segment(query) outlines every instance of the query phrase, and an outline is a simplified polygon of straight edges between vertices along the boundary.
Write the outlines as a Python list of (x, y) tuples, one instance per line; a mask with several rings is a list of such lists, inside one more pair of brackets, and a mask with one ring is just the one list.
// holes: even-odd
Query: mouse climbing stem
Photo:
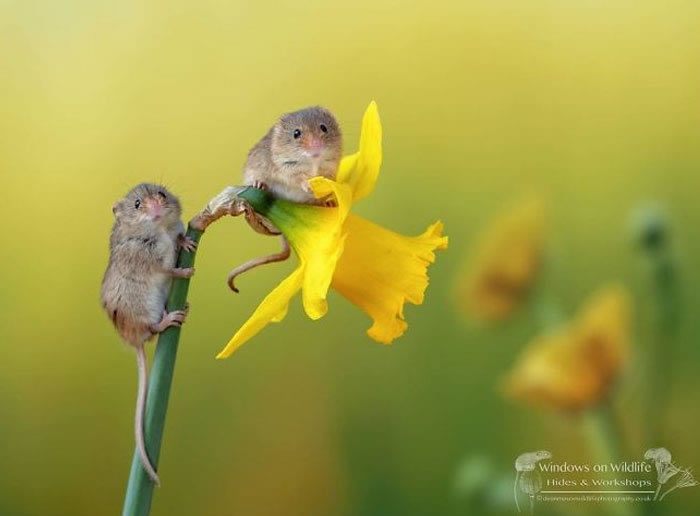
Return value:
[[(169, 327), (159, 335), (149, 381), (146, 410), (144, 417), (144, 432), (146, 448), (153, 464), (157, 468), (165, 420), (181, 329), (177, 327)], [(236, 216), (245, 213), (249, 221), (250, 208), (257, 212), (265, 213), (273, 199), (266, 192), (250, 187), (228, 187), (212, 199), (204, 209), (190, 221), (187, 230), (187, 236), (197, 243), (208, 226), (223, 216), (228, 215)], [(149, 516), (154, 485), (143, 468), (137, 451), (135, 451), (131, 466), (122, 516)], [(190, 279), (174, 278), (167, 304), (168, 311), (185, 309)], [(190, 252), (179, 250), (176, 267), (183, 268), (193, 267), (197, 250)]]

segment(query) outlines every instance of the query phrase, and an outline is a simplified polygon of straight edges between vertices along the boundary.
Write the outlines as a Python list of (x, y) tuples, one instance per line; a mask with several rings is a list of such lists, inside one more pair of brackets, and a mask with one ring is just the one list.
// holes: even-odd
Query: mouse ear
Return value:
[(114, 203), (112, 207), (112, 211), (115, 216), (117, 215), (121, 208), (121, 201), (118, 201)]

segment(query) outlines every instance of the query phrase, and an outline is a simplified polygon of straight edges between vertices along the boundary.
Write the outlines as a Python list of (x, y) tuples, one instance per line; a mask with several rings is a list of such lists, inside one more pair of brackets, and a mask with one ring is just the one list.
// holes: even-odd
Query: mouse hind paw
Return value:
[(164, 310), (160, 322), (151, 326), (151, 333), (160, 333), (169, 327), (173, 326), (177, 327), (181, 327), (186, 320), (189, 308), (188, 306), (183, 310), (177, 310), (169, 312)]
[(194, 275), (195, 269), (191, 267), (185, 268), (176, 268), (171, 268), (170, 273), (172, 277), (183, 279), (189, 279)]

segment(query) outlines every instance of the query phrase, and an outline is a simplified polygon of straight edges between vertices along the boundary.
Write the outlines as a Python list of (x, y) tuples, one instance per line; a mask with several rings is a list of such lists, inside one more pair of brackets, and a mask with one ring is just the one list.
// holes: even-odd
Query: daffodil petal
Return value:
[(290, 300), (301, 288), (305, 268), (302, 263), (293, 273), (284, 280), (271, 292), (266, 297), (251, 316), (236, 333), (221, 352), (217, 355), (217, 359), (228, 358), (243, 344), (271, 322), (280, 322), (286, 314)]
[(522, 301), (535, 279), (540, 265), (544, 244), (544, 209), (540, 198), (530, 198), (522, 201), (493, 221), (481, 237), (476, 250), (458, 286), (459, 303), (469, 315), (483, 321), (499, 320), (509, 316)]
[(338, 259), (342, 255), (344, 248), (344, 237), (335, 239), (334, 245), (326, 247), (326, 253), (320, 254), (314, 254), (309, 257), (307, 264), (307, 272), (303, 278), (302, 299), (304, 309), (307, 314), (312, 320), (316, 320), (324, 316), (327, 311), (327, 303), (326, 298), (328, 289), (332, 279)]
[(577, 410), (590, 403), (590, 400), (597, 397), (601, 388), (601, 384), (597, 376), (580, 353), (568, 330), (564, 329), (555, 333), (546, 334), (538, 338), (524, 351), (512, 372), (505, 382), (506, 395), (537, 405), (555, 407), (565, 410)]
[(366, 110), (363, 117), (358, 153), (345, 157), (341, 161), (337, 175), (337, 181), (349, 185), (353, 194), (352, 198), (355, 202), (367, 196), (373, 191), (380, 169), (382, 161), (382, 128), (376, 103), (372, 101)]
[(300, 261), (305, 264), (305, 272), (302, 282), (302, 299), (304, 308), (308, 316), (314, 320), (323, 317), (327, 311), (326, 297), (337, 262), (343, 251), (344, 237), (343, 225), (352, 203), (352, 192), (349, 186), (323, 177), (315, 177), (308, 182), (317, 198), (331, 197), (336, 201), (337, 207), (324, 207), (281, 202), (269, 212), (268, 216), (284, 234), (299, 257)]
[(578, 318), (573, 332), (589, 360), (593, 361), (601, 375), (612, 377), (625, 361), (628, 351), (629, 320), (630, 316), (630, 302), (626, 291), (621, 285), (612, 285), (598, 291), (587, 301)]
[(289, 303), (288, 301), (287, 303), (280, 311), (280, 312), (271, 319), (271, 322), (276, 323), (282, 322), (288, 313)]
[(387, 344), (403, 334), (407, 326), (403, 318), (403, 307), (406, 301), (416, 304), (422, 304), (428, 283), (427, 266), (435, 260), (435, 250), (446, 249), (448, 242), (447, 237), (442, 236), (443, 225), (439, 222), (431, 226), (419, 237), (407, 237), (393, 232), (360, 217), (349, 214), (344, 227), (347, 231), (345, 249), (337, 264), (332, 286), (374, 320), (367, 334), (376, 341)]
[(314, 243), (315, 252), (306, 254), (307, 273), (304, 278), (302, 293), (303, 306), (308, 316), (314, 320), (324, 316), (327, 311), (327, 304), (326, 297), (339, 257), (343, 254), (344, 244), (343, 225), (348, 214), (352, 200), (352, 193), (349, 186), (323, 177), (315, 177), (308, 182), (317, 199), (332, 196), (336, 201), (337, 206), (333, 208), (318, 208), (330, 218), (329, 223), (315, 232)]
[(359, 155), (359, 151), (353, 154), (345, 156), (341, 159), (336, 175), (336, 179), (338, 182), (347, 183), (349, 178), (353, 173), (357, 166)]

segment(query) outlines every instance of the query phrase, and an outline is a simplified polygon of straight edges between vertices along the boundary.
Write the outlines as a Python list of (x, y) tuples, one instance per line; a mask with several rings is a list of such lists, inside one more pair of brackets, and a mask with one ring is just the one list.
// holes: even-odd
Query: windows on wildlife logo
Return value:
[(536, 504), (544, 502), (660, 502), (671, 492), (678, 489), (697, 486), (698, 482), (693, 475), (690, 468), (680, 466), (672, 461), (672, 454), (665, 448), (651, 448), (645, 452), (642, 460), (601, 463), (587, 463), (557, 462), (550, 451), (544, 450), (523, 453), (516, 458), (514, 465), (516, 471), (513, 489), (514, 501), (519, 513), (527, 510), (534, 515)]

